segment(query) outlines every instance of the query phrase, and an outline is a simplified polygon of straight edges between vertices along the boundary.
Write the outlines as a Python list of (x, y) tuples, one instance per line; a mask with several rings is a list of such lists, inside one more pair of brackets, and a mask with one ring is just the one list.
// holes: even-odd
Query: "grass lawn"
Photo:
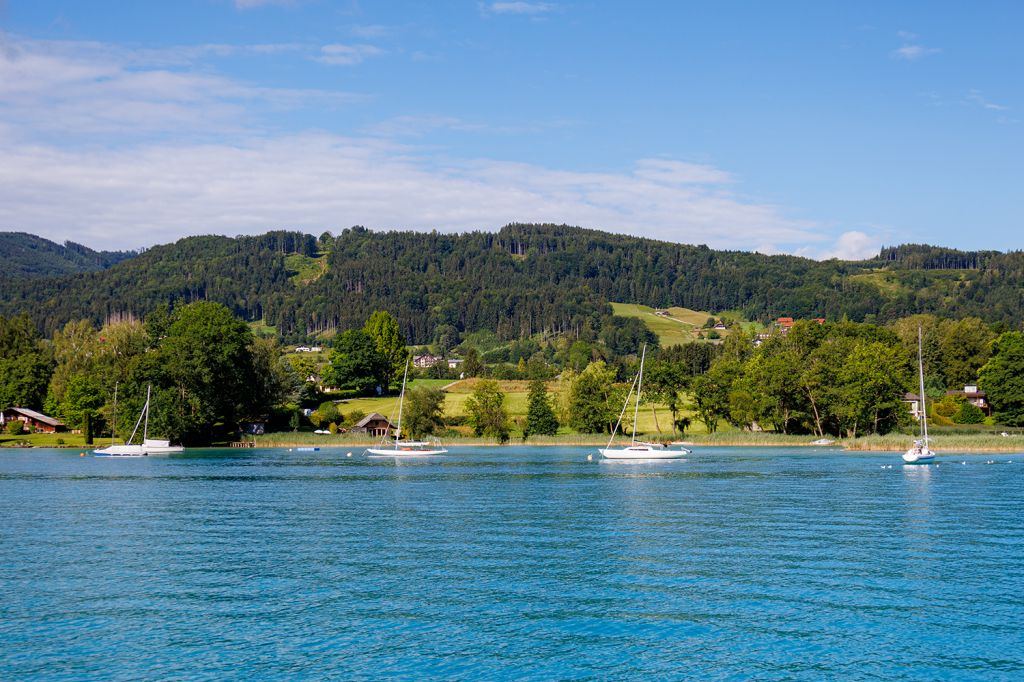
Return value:
[(285, 265), (290, 275), (289, 279), (295, 286), (308, 285), (320, 278), (327, 271), (326, 257), (313, 258), (299, 254), (290, 254), (285, 257)]
[[(632, 317), (641, 319), (648, 328), (658, 336), (661, 348), (696, 341), (699, 332), (709, 317), (714, 317), (711, 313), (678, 307), (667, 308), (666, 315), (656, 315), (654, 308), (637, 304), (611, 303), (614, 315), (622, 317)], [(718, 333), (723, 336), (729, 334), (728, 330), (719, 330)]]
[[(18, 447), (22, 445), (36, 447), (63, 447), (86, 448), (84, 434), (59, 433), (53, 434), (43, 433), (25, 434), (14, 436), (2, 431), (0, 435), (0, 447)], [(101, 447), (109, 443), (109, 439), (96, 439), (94, 445), (89, 447)]]
[(268, 325), (262, 320), (254, 321), (248, 323), (250, 329), (255, 336), (263, 338), (273, 337), (277, 337), (277, 330), (276, 326)]
[[(638, 413), (638, 434), (646, 434), (646, 437), (659, 439), (674, 438), (671, 413), (666, 406), (643, 402)], [(376, 412), (397, 420), (398, 395), (381, 398), (360, 398), (345, 401), (339, 404), (339, 409), (346, 415), (357, 410), (366, 414)], [(525, 421), (528, 407), (528, 381), (498, 381), (499, 387), (506, 395), (505, 407), (513, 421)], [(463, 417), (467, 415), (466, 404), (480, 379), (467, 379), (453, 383), (446, 392), (445, 403), (445, 415), (449, 417)], [(685, 409), (680, 416), (690, 416), (693, 424), (686, 434), (705, 434), (707, 429)], [(444, 380), (418, 380), (409, 386), (429, 384), (434, 385), (451, 383)], [(548, 382), (549, 395), (553, 397), (558, 389), (558, 381)], [(719, 432), (724, 433), (734, 430), (726, 422), (719, 425)], [(632, 402), (628, 411), (628, 420), (631, 425), (633, 406)], [(563, 427), (559, 434), (573, 434), (569, 428)], [(513, 430), (513, 438), (521, 433), (517, 428)]]

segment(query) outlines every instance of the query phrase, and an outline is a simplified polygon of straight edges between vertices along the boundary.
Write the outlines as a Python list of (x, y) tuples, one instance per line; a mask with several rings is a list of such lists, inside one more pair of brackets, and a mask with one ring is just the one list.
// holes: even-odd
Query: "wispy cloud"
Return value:
[(357, 25), (350, 28), (350, 33), (354, 36), (365, 39), (381, 38), (391, 35), (396, 31), (395, 27), (380, 25)]
[(896, 34), (904, 44), (891, 52), (891, 56), (895, 58), (910, 61), (915, 61), (942, 51), (938, 48), (929, 47), (920, 43), (920, 36), (915, 33), (907, 31), (900, 31)]
[(1008, 111), (1010, 107), (992, 102), (986, 99), (978, 89), (971, 89), (965, 99), (969, 103), (988, 110), (999, 111)]
[(57, 239), (72, 238), (97, 246), (136, 247), (199, 233), (254, 233), (282, 224), (313, 231), (359, 224), (381, 228), (457, 231), (494, 228), (511, 221), (563, 222), (675, 241), (747, 249), (769, 240), (785, 250), (822, 239), (810, 223), (788, 219), (780, 208), (751, 202), (724, 190), (715, 180), (726, 175), (702, 165), (688, 170), (681, 162), (665, 175), (665, 160), (641, 160), (632, 171), (613, 173), (581, 172), (483, 159), (452, 161), (441, 167), (419, 156), (417, 149), (375, 140), (311, 134), (276, 138), (255, 138), (230, 144), (152, 144), (111, 151), (75, 151), (37, 145), (7, 145), (0, 167), (0, 225)]
[(410, 138), (421, 137), (433, 131), (444, 130), (471, 133), (485, 133), (495, 135), (509, 135), (526, 134), (542, 131), (572, 127), (577, 123), (570, 120), (554, 120), (542, 122), (533, 122), (525, 121), (503, 125), (495, 123), (486, 123), (466, 120), (458, 117), (441, 115), (404, 115), (390, 118), (365, 127), (362, 132), (369, 135), (393, 138)]
[(312, 59), (319, 62), (330, 65), (353, 65), (361, 63), (368, 58), (384, 54), (383, 50), (372, 45), (364, 44), (349, 45), (345, 44), (329, 44), (321, 47), (320, 54)]
[[(0, 48), (0, 227), (33, 232), (57, 240), (71, 238), (100, 247), (138, 247), (198, 233), (249, 234), (285, 224), (315, 232), (359, 223), (370, 227), (454, 231), (495, 228), (510, 221), (564, 222), (612, 231), (736, 249), (771, 243), (784, 252), (828, 241), (819, 225), (789, 217), (785, 208), (747, 198), (738, 192), (732, 174), (713, 166), (663, 158), (639, 159), (634, 166), (604, 173), (481, 158), (443, 158), (437, 150), (394, 142), (409, 131), (443, 128), (474, 130), (477, 124), (452, 117), (398, 117), (372, 135), (354, 137), (325, 133), (268, 134), (263, 118), (271, 106), (344, 106), (354, 101), (348, 93), (260, 87), (213, 73), (202, 63), (169, 69), (152, 56), (97, 44), (9, 41)], [(337, 59), (351, 58), (352, 50), (333, 50)]]
[(234, 4), (237, 9), (244, 10), (273, 5), (284, 6), (288, 6), (296, 4), (297, 0), (234, 0)]
[(294, 46), (202, 46), (156, 50), (130, 50), (93, 43), (19, 40), (0, 35), (0, 121), (29, 139), (58, 133), (67, 143), (81, 136), (109, 134), (130, 141), (152, 134), (220, 134), (245, 130), (260, 107), (291, 108), (310, 106), (343, 106), (360, 100), (362, 95), (311, 89), (266, 88), (223, 77), (192, 63), (202, 55), (290, 49)]
[(845, 260), (861, 260), (875, 256), (880, 252), (882, 241), (876, 236), (869, 235), (862, 231), (854, 230), (841, 233), (832, 244), (822, 249), (807, 249), (798, 251), (798, 254), (822, 260), (832, 259)]
[(554, 8), (554, 4), (538, 2), (516, 1), (512, 1), (504, 1), (494, 2), (483, 5), (484, 10), (489, 13), (498, 14), (531, 15), (535, 16), (551, 12)]

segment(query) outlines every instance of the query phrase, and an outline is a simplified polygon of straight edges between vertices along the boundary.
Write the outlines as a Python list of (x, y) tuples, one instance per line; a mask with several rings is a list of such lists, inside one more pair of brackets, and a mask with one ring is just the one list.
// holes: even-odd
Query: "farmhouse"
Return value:
[(362, 419), (349, 430), (351, 433), (367, 433), (374, 436), (388, 436), (394, 428), (387, 418), (378, 413), (373, 412)]
[(946, 395), (961, 397), (969, 403), (981, 409), (987, 415), (991, 416), (991, 406), (986, 402), (987, 395), (984, 391), (980, 391), (977, 385), (965, 385), (963, 391), (951, 390), (946, 392)]
[(30, 409), (21, 407), (11, 407), (0, 412), (0, 426), (12, 421), (20, 421), (32, 430), (37, 432), (52, 433), (66, 431), (66, 425), (59, 420)]

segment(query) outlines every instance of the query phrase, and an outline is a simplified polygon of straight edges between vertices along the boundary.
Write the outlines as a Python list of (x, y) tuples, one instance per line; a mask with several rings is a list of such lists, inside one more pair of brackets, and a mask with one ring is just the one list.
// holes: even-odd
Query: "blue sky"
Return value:
[(318, 233), (359, 224), (375, 229), (493, 230), (510, 221), (561, 222), (712, 247), (852, 258), (874, 254), (882, 244), (925, 242), (964, 248), (1021, 249), (1022, 174), (1021, 27), (1024, 5), (1016, 2), (484, 2), (330, 2), (315, 0), (189, 0), (138, 2), (8, 0), (0, 11), (0, 227), (103, 248), (135, 248), (202, 233), (240, 234), (288, 227)]

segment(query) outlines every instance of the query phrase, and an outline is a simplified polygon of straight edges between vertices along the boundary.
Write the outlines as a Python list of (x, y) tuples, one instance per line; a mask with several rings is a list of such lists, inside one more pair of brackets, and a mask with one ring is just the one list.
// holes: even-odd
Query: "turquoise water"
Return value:
[(857, 455), (782, 449), (705, 449), (682, 462), (628, 463), (586, 462), (587, 448), (455, 448), (449, 456), (416, 460), (345, 458), (344, 452), (200, 451), (184, 457), (110, 461), (57, 450), (0, 450), (0, 680), (47, 679), (409, 679), (1022, 679), (1024, 661), (1024, 456), (951, 457), (938, 466), (902, 467), (894, 454)]

